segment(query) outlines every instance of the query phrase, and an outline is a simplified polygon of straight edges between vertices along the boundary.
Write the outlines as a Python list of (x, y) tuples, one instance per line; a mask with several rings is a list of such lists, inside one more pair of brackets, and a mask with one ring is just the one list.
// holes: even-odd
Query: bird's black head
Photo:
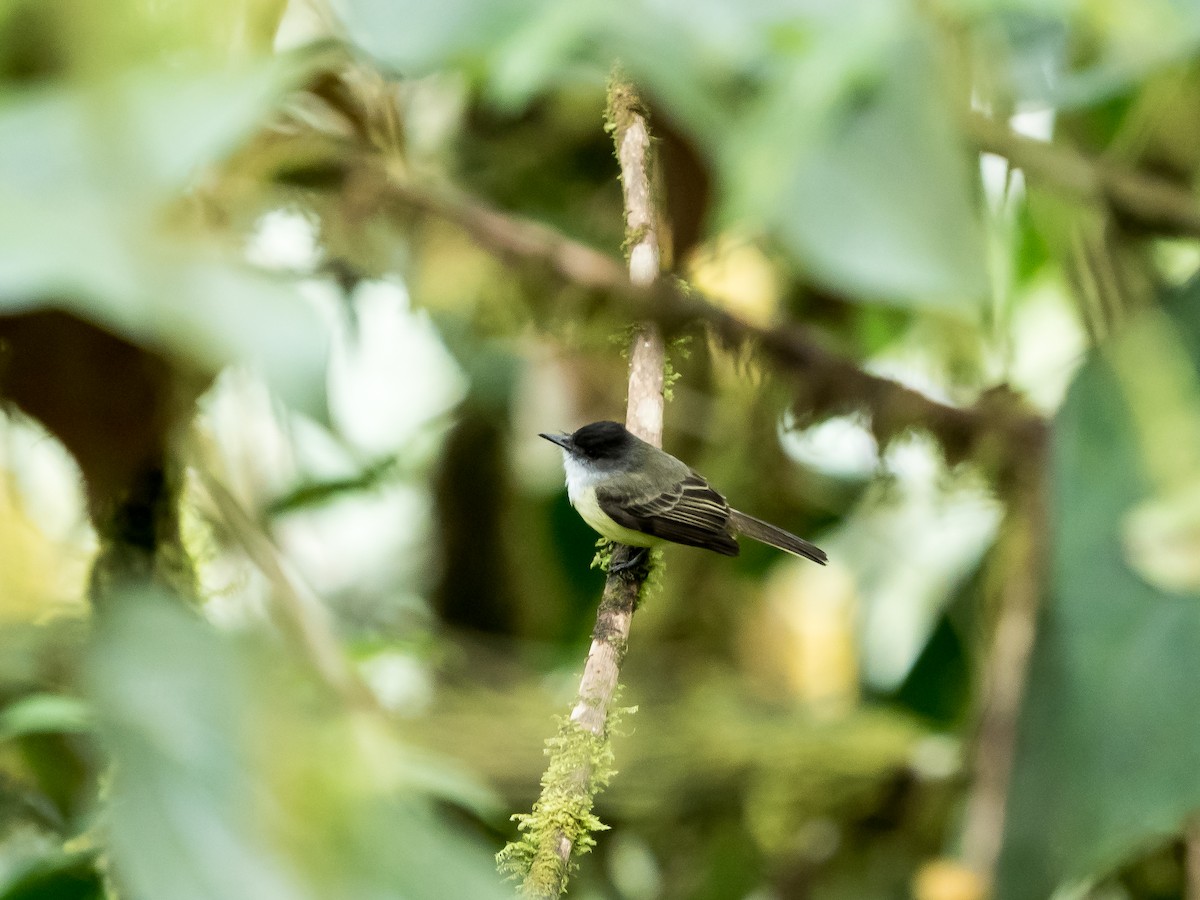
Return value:
[(612, 421), (599, 421), (582, 427), (571, 435), (571, 444), (576, 453), (591, 460), (601, 460), (617, 458), (634, 439), (623, 425)]
[(540, 436), (556, 444), (575, 457), (594, 462), (608, 461), (618, 459), (627, 448), (636, 443), (636, 439), (621, 424), (611, 421), (600, 421), (582, 427), (572, 434), (541, 434)]

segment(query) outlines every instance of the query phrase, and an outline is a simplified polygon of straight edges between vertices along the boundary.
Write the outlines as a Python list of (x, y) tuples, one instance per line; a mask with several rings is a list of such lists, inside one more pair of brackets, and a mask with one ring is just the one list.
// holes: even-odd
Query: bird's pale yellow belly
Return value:
[(630, 529), (616, 522), (599, 508), (594, 490), (589, 489), (581, 492), (572, 500), (574, 507), (587, 524), (607, 539), (636, 547), (653, 547), (663, 542), (659, 539)]

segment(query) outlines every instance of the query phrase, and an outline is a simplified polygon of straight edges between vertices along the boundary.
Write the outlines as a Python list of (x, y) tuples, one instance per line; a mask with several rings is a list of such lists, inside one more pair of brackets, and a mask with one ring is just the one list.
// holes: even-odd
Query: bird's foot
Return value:
[(646, 547), (640, 548), (628, 548), (628, 556), (618, 563), (615, 558), (618, 554), (614, 553), (614, 559), (610, 564), (607, 571), (609, 575), (627, 573), (634, 573), (640, 570), (644, 570), (648, 561), (649, 552)]

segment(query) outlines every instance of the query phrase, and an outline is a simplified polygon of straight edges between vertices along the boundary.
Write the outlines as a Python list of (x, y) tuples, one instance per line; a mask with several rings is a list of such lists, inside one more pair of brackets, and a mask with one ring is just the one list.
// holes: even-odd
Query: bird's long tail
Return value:
[(738, 533), (792, 554), (809, 559), (824, 566), (827, 560), (826, 553), (811, 543), (777, 527), (736, 510), (730, 509), (732, 524)]

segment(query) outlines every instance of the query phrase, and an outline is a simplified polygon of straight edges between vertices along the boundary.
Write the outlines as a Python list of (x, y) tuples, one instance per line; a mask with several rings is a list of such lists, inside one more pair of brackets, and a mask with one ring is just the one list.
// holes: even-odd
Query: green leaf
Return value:
[[(34, 208), (49, 201), (121, 199), (140, 208), (174, 200), (200, 167), (221, 161), (264, 121), (320, 60), (314, 53), (270, 58), (238, 69), (165, 72), (158, 68), (136, 70), (102, 83), (85, 87), (62, 83), (0, 95), (0, 181), (7, 199)], [(14, 218), (6, 208), (5, 220)]]
[[(1142, 429), (1160, 410), (1154, 397), (1138, 397), (1105, 357), (1095, 356), (1080, 372), (1054, 427), (1053, 599), (1041, 616), (1021, 724), (997, 898), (1046, 897), (1061, 883), (1105, 873), (1138, 848), (1179, 831), (1200, 805), (1200, 721), (1194, 713), (1200, 670), (1200, 592), (1167, 592), (1143, 580), (1131, 565), (1121, 538), (1127, 515), (1155, 493), (1154, 474), (1147, 464)], [(1197, 308), (1200, 290), (1192, 286), (1172, 319), (1194, 369), (1199, 362)], [(1142, 366), (1154, 367), (1158, 360), (1143, 357)]]
[(55, 852), (22, 865), (0, 884), (0, 900), (104, 900), (106, 895), (101, 877), (95, 868), (92, 854), (70, 854)]
[[(973, 203), (969, 155), (956, 130), (940, 72), (934, 64), (932, 41), (901, 19), (892, 30), (870, 29), (835, 49), (815, 51), (797, 67), (796, 75), (767, 98), (748, 126), (732, 132), (723, 167), (730, 181), (725, 217), (754, 226), (756, 214), (818, 279), (850, 294), (909, 305), (972, 311), (987, 290), (982, 226)], [(814, 67), (836, 72), (815, 76)], [(841, 32), (832, 31), (824, 39), (835, 40)]]
[(936, 42), (924, 32), (912, 7), (871, 0), (855, 0), (833, 8), (758, 0), (732, 8), (717, 1), (668, 6), (643, 0), (621, 4), (557, 4), (534, 0), (511, 4), (456, 0), (449, 9), (389, 0), (342, 0), (338, 5), (351, 36), (372, 54), (407, 75), (454, 67), (475, 74), (497, 104), (518, 109), (536, 96), (579, 83), (600, 84), (616, 59), (641, 92), (691, 136), (716, 169), (722, 193), (717, 206), (725, 226), (772, 233), (819, 279), (847, 291), (901, 303), (967, 310), (987, 292), (982, 231), (974, 206), (970, 156), (960, 142), (944, 87), (947, 74), (934, 65)]
[(50, 307), (65, 310), (134, 341), (174, 355), (210, 373), (237, 361), (256, 367), (285, 401), (323, 419), (327, 339), (320, 316), (293, 283), (255, 271), (238, 259), (216, 253), (170, 231), (162, 220), (200, 166), (216, 163), (260, 124), (313, 63), (311, 58), (286, 57), (238, 71), (165, 75), (145, 70), (85, 91), (62, 86), (25, 91), (0, 101), (0, 313)]
[(6, 707), (0, 714), (0, 740), (32, 734), (78, 732), (89, 731), (92, 726), (90, 711), (86, 704), (76, 698), (55, 694), (42, 693), (26, 696)]
[(220, 633), (165, 596), (118, 597), (102, 621), (88, 671), (101, 734), (113, 762), (105, 824), (115, 875), (130, 899), (170, 897), (176, 900), (223, 900), (240, 897), (316, 900), (327, 897), (383, 898), (392, 897), (500, 897), (488, 849), (452, 829), (435, 812), (426, 788), (480, 798), (485, 793), (467, 788), (467, 779), (408, 753), (383, 720), (344, 710), (275, 648), (247, 643)]
[(546, 0), (517, 0), (505, 3), (488, 3), (477, 0), (449, 0), (436, 6), (403, 0), (333, 0), (332, 5), (346, 26), (350, 38), (368, 53), (401, 72), (412, 75), (422, 74), (451, 65), (467, 65), (485, 54), (490, 46), (501, 44), (548, 6)]
[(1174, 66), (1186, 65), (1200, 44), (1200, 11), (1194, 4), (1173, 2), (1092, 4), (1050, 0), (1035, 4), (1002, 0), (971, 1), (961, 4), (972, 20), (968, 23), (991, 44), (993, 65), (1019, 107), (1066, 109), (1096, 105), (1138, 86), (1138, 82)]

